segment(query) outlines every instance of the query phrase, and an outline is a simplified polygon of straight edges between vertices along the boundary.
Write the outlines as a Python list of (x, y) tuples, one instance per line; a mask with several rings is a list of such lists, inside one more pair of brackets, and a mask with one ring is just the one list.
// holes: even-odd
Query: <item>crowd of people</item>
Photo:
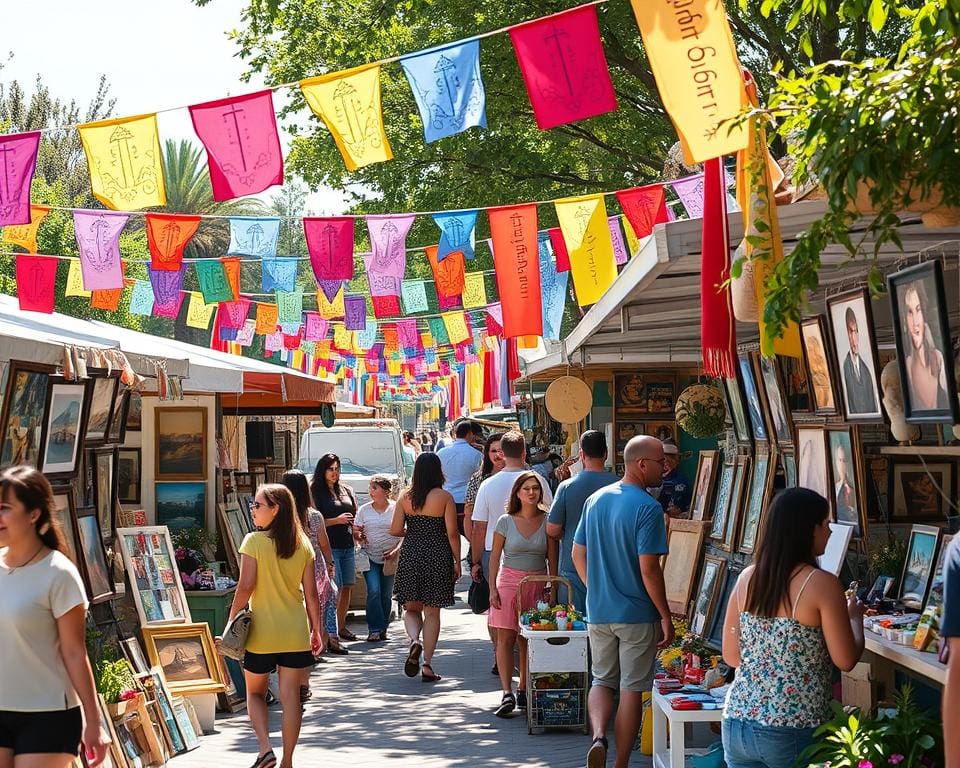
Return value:
[[(345, 624), (358, 569), (367, 583), (367, 643), (388, 641), (395, 599), (400, 607), (406, 643), (397, 669), (428, 684), (442, 679), (433, 664), (441, 633), (441, 609), (452, 605), (464, 555), (473, 580), (489, 585), (488, 627), (502, 696), (490, 709), (503, 718), (529, 705), (518, 613), (544, 596), (571, 602), (587, 616), (592, 662), (588, 707), (592, 738), (586, 755), (587, 768), (606, 766), (608, 725), (613, 717), (616, 768), (628, 766), (642, 720), (642, 695), (651, 690), (658, 650), (674, 641), (661, 564), (667, 549), (667, 521), (689, 505), (690, 485), (679, 471), (677, 446), (649, 435), (631, 438), (624, 448), (622, 477), (607, 471), (605, 435), (592, 429), (581, 436), (575, 460), (566, 462), (551, 479), (530, 468), (522, 434), (513, 430), (484, 437), (469, 421), (461, 421), (436, 453), (411, 436), (406, 441), (415, 453), (409, 486), (398, 490), (382, 475), (369, 480), (369, 502), (359, 508), (354, 490), (340, 482), (340, 459), (333, 452), (320, 457), (311, 479), (295, 469), (257, 490), (252, 511), (257, 530), (242, 541), (239, 580), (229, 619), (248, 606), (253, 615), (244, 661), (248, 715), (260, 749), (252, 768), (292, 768), (312, 668), (326, 653), (347, 654), (344, 643), (358, 639)], [(722, 657), (737, 670), (724, 713), (721, 736), (729, 768), (788, 767), (811, 741), (816, 728), (829, 718), (833, 667), (850, 670), (864, 652), (863, 605), (815, 562), (829, 540), (829, 502), (814, 490), (780, 490), (768, 509), (753, 565), (743, 571), (725, 608)], [(91, 767), (103, 760), (105, 744), (84, 636), (87, 603), (81, 577), (67, 555), (47, 479), (34, 469), (17, 465), (0, 472), (0, 653), (5, 669), (0, 694), (0, 768), (67, 768), (83, 745)], [(947, 552), (943, 633), (951, 650), (944, 701), (945, 722), (959, 724), (958, 692), (960, 553), (956, 541)], [(282, 753), (278, 762), (268, 728), (268, 681), (276, 672), (282, 713)], [(958, 764), (960, 746), (949, 732), (946, 736), (947, 765)], [(521, 645), (519, 687), (514, 690), (516, 644)], [(558, 574), (571, 583), (569, 594), (558, 594)], [(357, 568), (356, 552), (368, 561)]]

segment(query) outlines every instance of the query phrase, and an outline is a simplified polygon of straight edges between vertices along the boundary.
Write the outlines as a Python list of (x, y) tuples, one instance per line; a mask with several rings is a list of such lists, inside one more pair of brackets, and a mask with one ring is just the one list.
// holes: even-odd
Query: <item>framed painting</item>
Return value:
[(947, 303), (941, 261), (934, 259), (888, 275), (888, 285), (905, 417), (908, 423), (960, 423), (960, 408), (954, 371), (954, 355), (949, 324), (950, 307)]
[(783, 470), (785, 487), (790, 488), (798, 487), (798, 474), (796, 454), (792, 448), (780, 451), (780, 459)]
[(797, 428), (797, 466), (798, 476), (797, 487), (810, 489), (818, 493), (829, 501), (833, 495), (829, 489), (829, 476), (825, 433), (823, 427), (817, 426), (803, 426)]
[(923, 606), (932, 578), (941, 529), (935, 526), (913, 525), (910, 532), (905, 560), (900, 583), (899, 599), (908, 607), (918, 610)]
[(179, 574), (168, 529), (164, 526), (146, 526), (133, 528), (117, 528), (115, 546), (121, 552), (140, 621), (141, 627), (158, 624), (189, 623), (191, 619)]
[(707, 639), (707, 644), (714, 648), (720, 649), (722, 645), (722, 638), (725, 621), (726, 610), (743, 568), (736, 568), (730, 565), (727, 569), (717, 605)]
[(79, 544), (80, 540), (78, 526), (74, 491), (71, 485), (53, 487), (53, 506), (51, 510), (52, 516), (63, 533), (67, 548), (67, 555), (84, 577), (83, 564)]
[(110, 427), (107, 442), (113, 444), (121, 444), (124, 442), (127, 425), (127, 418), (130, 404), (131, 390), (125, 388), (115, 399), (113, 412), (110, 421)]
[(720, 456), (717, 450), (706, 450), (700, 452), (698, 459), (698, 465), (691, 505), (691, 518), (695, 521), (708, 519), (711, 517), (713, 508), (712, 503), (714, 499), (716, 487), (715, 486), (717, 474), (720, 464)]
[(218, 522), (222, 534), (224, 549), (232, 568), (239, 570), (240, 558), (239, 550), (244, 537), (243, 528), (238, 524), (237, 515), (228, 516), (228, 510), (225, 504), (218, 504)]
[(764, 415), (763, 406), (760, 399), (759, 390), (751, 360), (751, 354), (742, 352), (738, 357), (738, 368), (746, 400), (747, 412), (752, 432), (753, 439), (757, 441), (768, 441), (770, 436)]
[(155, 479), (159, 481), (168, 480), (204, 480), (206, 476), (207, 411), (203, 407), (160, 407), (155, 410), (156, 444)]
[(142, 631), (145, 647), (151, 666), (158, 666), (162, 669), (170, 691), (174, 694), (220, 693), (224, 691), (224, 682), (209, 625), (203, 622), (174, 625), (144, 627)]
[(947, 517), (950, 509), (949, 500), (953, 499), (953, 482), (954, 465), (950, 463), (898, 463), (894, 465), (891, 477), (892, 487), (888, 489), (888, 499), (892, 498), (891, 511), (891, 522), (907, 519), (922, 519), (942, 521)]
[(675, 379), (669, 378), (652, 376), (647, 378), (645, 390), (646, 400), (646, 411), (651, 414), (673, 414), (675, 410), (676, 388)]
[(865, 522), (865, 504), (858, 444), (851, 427), (829, 427), (827, 431), (827, 438), (832, 495), (830, 498), (836, 521), (854, 527), (854, 535), (858, 537), (863, 534)]
[(671, 613), (678, 615), (686, 615), (700, 561), (701, 553), (709, 524), (705, 521), (671, 519), (668, 534), (668, 550), (663, 569), (667, 600)]
[(626, 443), (636, 435), (646, 435), (646, 428), (645, 423), (641, 422), (623, 420), (618, 418), (615, 423), (616, 431), (616, 455), (618, 458), (622, 456)]
[(132, 390), (130, 392), (126, 421), (126, 431), (142, 431), (142, 397), (140, 393)]
[(829, 522), (830, 534), (824, 554), (818, 557), (818, 564), (821, 569), (839, 577), (841, 570), (843, 566), (853, 533), (853, 527), (839, 523)]
[(90, 602), (97, 603), (111, 599), (114, 595), (114, 588), (96, 509), (86, 508), (78, 511), (79, 546), (84, 565)]
[(49, 387), (41, 454), (40, 469), (49, 479), (71, 479), (78, 473), (82, 455), (86, 418), (91, 390), (89, 381), (73, 382), (51, 379)]
[(134, 636), (120, 641), (121, 650), (123, 651), (124, 656), (136, 674), (143, 674), (148, 672), (150, 667), (144, 655), (143, 650), (138, 640)]
[(115, 511), (117, 496), (117, 488), (115, 466), (116, 450), (114, 446), (91, 449), (93, 472), (94, 470), (93, 497), (94, 505), (104, 541), (109, 541), (113, 535), (113, 531), (116, 526)]
[(147, 698), (155, 708), (157, 719), (169, 752), (174, 756), (180, 754), (186, 750), (186, 746), (176, 720), (172, 704), (172, 696), (160, 667), (152, 667), (147, 674), (136, 676), (143, 688)]
[(111, 420), (114, 412), (119, 383), (119, 371), (108, 372), (103, 369), (87, 369), (92, 379), (92, 394), (85, 441), (89, 446), (106, 444), (109, 433)]
[(805, 413), (811, 411), (811, 399), (809, 377), (802, 353), (800, 357), (783, 356), (779, 357), (780, 366), (787, 405), (791, 413)]
[(735, 434), (738, 442), (748, 443), (752, 441), (752, 434), (746, 413), (745, 404), (745, 399), (739, 377), (732, 379), (724, 379), (724, 391)]
[(646, 378), (640, 374), (630, 373), (632, 374), (614, 374), (614, 406), (616, 410), (626, 412), (647, 413)]
[(173, 531), (187, 529), (206, 528), (206, 493), (207, 487), (205, 482), (155, 482), (155, 497), (156, 519), (158, 525), (164, 525)]
[(737, 456), (734, 477), (730, 495), (730, 502), (723, 539), (717, 543), (719, 547), (728, 552), (733, 551), (737, 535), (741, 525), (741, 511), (743, 510), (749, 487), (751, 463), (751, 458), (747, 456)]
[(736, 468), (733, 462), (724, 465), (720, 470), (714, 499), (712, 520), (711, 521), (710, 538), (715, 541), (722, 541), (725, 537), (727, 521), (727, 516)]
[(814, 412), (821, 415), (832, 415), (838, 412), (834, 381), (830, 365), (828, 335), (825, 329), (823, 316), (819, 315), (805, 320), (801, 324), (801, 336), (808, 368)]
[(39, 468), (50, 368), (12, 360), (9, 369), (0, 418), (0, 466), (23, 464)]
[(750, 554), (754, 552), (761, 529), (763, 516), (772, 498), (776, 463), (776, 451), (758, 452), (753, 461), (753, 469), (749, 493), (746, 498), (746, 503), (740, 535), (738, 551), (744, 554)]
[(765, 410), (768, 417), (768, 430), (779, 445), (790, 445), (793, 441), (793, 430), (791, 416), (787, 403), (781, 375), (775, 358), (769, 358), (757, 355), (755, 359), (761, 393), (762, 400), (766, 407)]
[(884, 417), (881, 407), (881, 396), (879, 388), (879, 368), (874, 332), (870, 298), (867, 289), (863, 288), (834, 296), (827, 300), (827, 311), (833, 339), (833, 355), (834, 369), (840, 372), (838, 379), (844, 415), (848, 422), (882, 422)]
[(723, 577), (727, 564), (725, 559), (711, 555), (706, 555), (704, 559), (700, 581), (690, 613), (690, 631), (694, 634), (703, 637), (710, 629), (714, 615), (718, 607), (717, 602), (719, 594), (723, 584)]
[(670, 440), (677, 441), (677, 430), (675, 422), (671, 421), (646, 421), (647, 434), (651, 435), (660, 440)]
[(199, 735), (188, 712), (188, 706), (186, 700), (181, 696), (172, 696), (172, 707), (175, 719), (184, 741), (185, 751), (192, 750), (200, 745)]
[(944, 534), (941, 538), (939, 554), (937, 558), (937, 565), (934, 571), (924, 609), (933, 606), (941, 607), (944, 602), (944, 561), (948, 545), (955, 536), (948, 534)]
[(117, 453), (117, 473), (118, 499), (121, 503), (130, 504), (139, 504), (141, 500), (141, 449), (121, 447)]

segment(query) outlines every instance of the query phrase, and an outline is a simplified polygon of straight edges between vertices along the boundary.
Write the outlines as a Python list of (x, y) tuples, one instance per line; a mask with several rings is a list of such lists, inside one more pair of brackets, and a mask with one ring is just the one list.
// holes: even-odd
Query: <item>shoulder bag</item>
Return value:
[(218, 648), (223, 655), (238, 661), (243, 661), (247, 639), (252, 622), (252, 611), (248, 608), (243, 608), (224, 629), (221, 640), (218, 644)]
[(468, 603), (473, 613), (478, 615), (486, 612), (490, 608), (489, 591), (489, 585), (483, 573), (481, 572), (479, 581), (471, 581), (468, 593)]

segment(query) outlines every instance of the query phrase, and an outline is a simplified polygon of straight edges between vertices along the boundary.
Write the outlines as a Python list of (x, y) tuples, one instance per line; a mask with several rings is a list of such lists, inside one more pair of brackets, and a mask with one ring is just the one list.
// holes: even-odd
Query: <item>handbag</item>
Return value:
[(218, 648), (223, 655), (238, 661), (243, 661), (247, 639), (252, 623), (252, 611), (248, 608), (243, 608), (227, 625), (224, 629)]
[(474, 614), (483, 614), (489, 609), (490, 605), (489, 585), (484, 575), (481, 572), (479, 581), (472, 581), (468, 591), (468, 604)]
[(399, 552), (398, 555), (391, 559), (384, 559), (383, 568), (383, 574), (386, 576), (394, 576), (397, 571), (399, 560)]
[(368, 554), (364, 548), (359, 546), (355, 548), (355, 571), (359, 574), (370, 570), (370, 562)]

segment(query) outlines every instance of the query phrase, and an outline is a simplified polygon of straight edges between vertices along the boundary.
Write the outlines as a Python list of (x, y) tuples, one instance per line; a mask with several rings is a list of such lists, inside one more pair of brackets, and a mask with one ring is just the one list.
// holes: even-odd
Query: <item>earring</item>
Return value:
[(50, 529), (50, 522), (45, 522), (38, 530), (39, 535), (45, 535)]

